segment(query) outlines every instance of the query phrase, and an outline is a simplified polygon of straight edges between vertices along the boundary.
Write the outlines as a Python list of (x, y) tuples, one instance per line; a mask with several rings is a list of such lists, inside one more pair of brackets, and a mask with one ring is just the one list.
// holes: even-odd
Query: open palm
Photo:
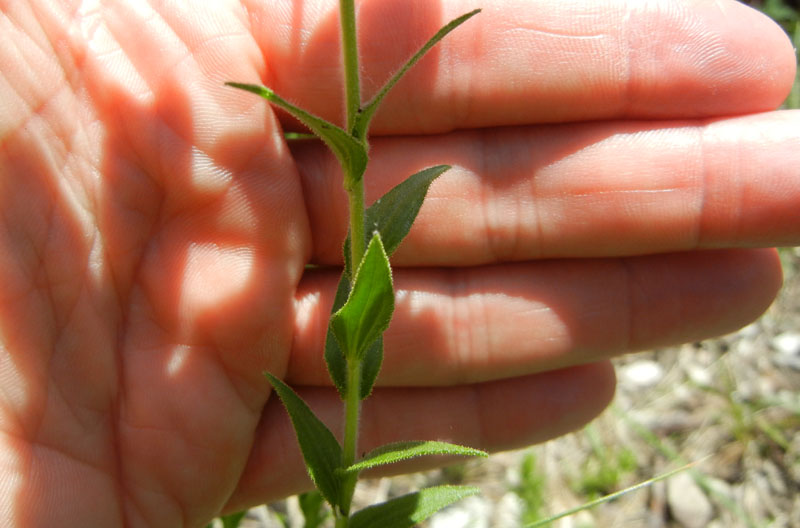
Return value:
[[(346, 221), (339, 175), (331, 156), (316, 142), (287, 147), (281, 130), (294, 124), (252, 96), (224, 87), (224, 81), (265, 82), (278, 92), (333, 120), (340, 114), (336, 5), (331, 2), (113, 2), (89, 9), (86, 2), (0, 1), (0, 516), (22, 526), (186, 526), (199, 526), (219, 512), (298, 491), (308, 485), (290, 429), (261, 372), (268, 369), (295, 385), (334, 425), (340, 418), (320, 352)], [(559, 435), (584, 423), (606, 406), (615, 382), (606, 358), (624, 351), (715, 335), (743, 325), (768, 306), (781, 280), (774, 252), (734, 248), (796, 243), (800, 236), (796, 205), (800, 192), (794, 176), (797, 115), (763, 114), (720, 121), (711, 117), (771, 110), (781, 101), (793, 76), (793, 54), (779, 29), (732, 1), (688, 8), (676, 0), (662, 11), (619, 0), (598, 11), (592, 2), (503, 9), (500, 2), (448, 39), (397, 88), (378, 117), (367, 191), (373, 199), (416, 170), (440, 162), (456, 166), (436, 183), (412, 233), (396, 256), (397, 314), (387, 336), (386, 367), (364, 417), (364, 444), (400, 438), (445, 438), (493, 449), (513, 447)], [(457, 2), (372, 2), (360, 3), (366, 89), (373, 90), (444, 21), (467, 10)]]

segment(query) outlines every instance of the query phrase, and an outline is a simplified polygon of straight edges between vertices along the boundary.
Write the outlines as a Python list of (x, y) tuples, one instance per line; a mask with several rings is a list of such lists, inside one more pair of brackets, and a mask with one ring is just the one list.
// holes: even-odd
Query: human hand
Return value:
[[(309, 485), (290, 425), (260, 372), (280, 373), (337, 429), (339, 401), (327, 378), (321, 351), (337, 271), (304, 264), (337, 265), (347, 220), (336, 164), (319, 144), (286, 145), (272, 109), (258, 99), (223, 86), (223, 81), (263, 82), (288, 98), (333, 120), (340, 112), (336, 2), (187, 2), (154, 7), (127, 0), (85, 11), (69, 2), (9, 1), (0, 10), (0, 211), (0, 375), (3, 391), (0, 401), (0, 513), (17, 526), (199, 526), (223, 508), (234, 509), (297, 492)], [(368, 192), (372, 199), (423, 166), (448, 162), (455, 167), (436, 182), (395, 262), (396, 313), (386, 337), (386, 358), (378, 388), (366, 404), (362, 438), (366, 446), (394, 439), (441, 438), (493, 450), (545, 440), (580, 426), (602, 410), (613, 393), (614, 376), (606, 359), (622, 352), (707, 337), (735, 329), (763, 312), (781, 283), (775, 252), (748, 248), (798, 243), (796, 113), (769, 113), (786, 95), (794, 75), (793, 49), (778, 27), (736, 2), (562, 2), (497, 2), (446, 39), (390, 95), (375, 124)], [(475, 6), (447, 2), (361, 2), (362, 77), (367, 95), (443, 22)]]

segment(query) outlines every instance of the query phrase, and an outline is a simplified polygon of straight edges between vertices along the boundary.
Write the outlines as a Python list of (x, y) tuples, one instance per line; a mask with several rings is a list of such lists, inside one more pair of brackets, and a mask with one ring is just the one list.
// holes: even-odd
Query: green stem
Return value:
[(360, 97), (358, 53), (357, 44), (356, 22), (354, 0), (340, 0), (340, 23), (341, 29), (345, 88), (346, 98), (346, 119), (347, 125), (345, 129), (350, 133), (355, 129), (355, 122), (361, 102)]
[[(350, 134), (354, 133), (361, 103), (356, 23), (354, 0), (339, 0), (346, 104), (346, 131)], [(343, 445), (343, 461), (345, 468), (356, 462), (358, 442), (361, 395), (361, 363), (357, 361), (347, 363), (347, 391), (345, 399), (345, 427)], [(349, 200), (351, 244), (352, 280), (365, 252), (365, 207), (363, 174), (352, 174), (345, 168), (344, 181)], [(336, 519), (336, 528), (347, 528), (349, 521), (349, 511), (357, 479), (357, 474), (343, 482), (341, 510)]]
[(360, 406), (361, 398), (360, 399), (361, 366), (361, 362), (348, 362), (348, 372), (347, 391), (345, 405), (345, 432), (343, 448), (344, 464), (346, 467), (352, 465), (356, 460)]
[(351, 188), (346, 189), (348, 194), (350, 214), (351, 254), (352, 272), (351, 281), (353, 279), (366, 249), (365, 234), (365, 193), (364, 189), (363, 178), (360, 178)]
[[(348, 362), (347, 394), (345, 400), (345, 426), (343, 448), (343, 461), (345, 468), (356, 462), (357, 453), (361, 403), (360, 390), (362, 367), (361, 362)], [(357, 481), (357, 473), (346, 479), (343, 485), (341, 509), (343, 516), (337, 519), (336, 528), (345, 528), (348, 524), (348, 520), (351, 503)]]

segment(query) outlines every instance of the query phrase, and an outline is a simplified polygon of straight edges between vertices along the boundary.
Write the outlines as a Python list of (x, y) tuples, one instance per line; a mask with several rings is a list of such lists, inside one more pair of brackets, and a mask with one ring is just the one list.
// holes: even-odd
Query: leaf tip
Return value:
[(267, 379), (270, 384), (274, 389), (281, 381), (279, 378), (268, 371), (263, 371), (262, 373)]

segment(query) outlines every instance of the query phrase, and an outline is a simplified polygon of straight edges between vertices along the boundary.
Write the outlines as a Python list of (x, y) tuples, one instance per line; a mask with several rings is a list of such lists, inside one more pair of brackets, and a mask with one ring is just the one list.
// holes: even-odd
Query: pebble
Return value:
[(800, 333), (792, 332), (786, 332), (776, 336), (773, 340), (773, 346), (776, 352), (774, 359), (775, 363), (780, 366), (800, 370)]
[(640, 389), (652, 387), (663, 379), (664, 375), (664, 368), (657, 362), (650, 360), (639, 360), (630, 363), (621, 368), (620, 377), (622, 382), (631, 388)]
[(492, 507), (484, 497), (480, 496), (471, 496), (436, 514), (428, 520), (430, 528), (489, 528), (489, 520), (491, 516)]
[(711, 369), (705, 366), (699, 365), (689, 365), (686, 369), (688, 378), (699, 387), (708, 387), (712, 386), (713, 378), (712, 379)]
[(696, 483), (689, 473), (685, 472), (676, 475), (667, 481), (667, 500), (672, 517), (685, 528), (706, 528), (712, 519), (714, 514), (712, 505), (704, 493)]

